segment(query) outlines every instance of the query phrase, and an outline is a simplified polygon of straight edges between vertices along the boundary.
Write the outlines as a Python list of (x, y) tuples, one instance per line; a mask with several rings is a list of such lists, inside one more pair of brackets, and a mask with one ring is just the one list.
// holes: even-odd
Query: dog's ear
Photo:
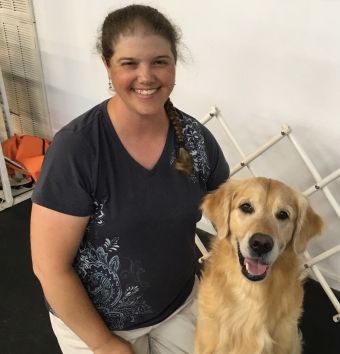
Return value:
[(221, 185), (217, 190), (206, 195), (201, 206), (204, 214), (212, 223), (216, 229), (218, 238), (222, 239), (228, 235), (229, 231), (229, 217), (231, 204), (236, 187), (240, 181), (234, 180), (229, 180)]
[(293, 245), (295, 253), (301, 253), (305, 250), (310, 239), (317, 235), (321, 233), (324, 224), (322, 218), (312, 209), (307, 200), (304, 196), (300, 195), (298, 197), (298, 215), (294, 233), (293, 238)]

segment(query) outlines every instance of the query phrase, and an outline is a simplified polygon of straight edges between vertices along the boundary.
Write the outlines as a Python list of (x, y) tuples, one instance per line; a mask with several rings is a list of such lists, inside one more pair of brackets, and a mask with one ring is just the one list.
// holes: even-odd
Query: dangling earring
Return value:
[(112, 84), (112, 82), (110, 78), (108, 80), (108, 89), (111, 94), (114, 94), (115, 92), (115, 90)]

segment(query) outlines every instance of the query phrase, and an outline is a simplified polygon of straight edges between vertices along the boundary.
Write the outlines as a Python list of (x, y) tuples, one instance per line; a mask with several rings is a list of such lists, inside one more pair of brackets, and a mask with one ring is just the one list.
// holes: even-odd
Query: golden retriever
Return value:
[(206, 196), (202, 205), (203, 212), (216, 227), (217, 235), (212, 245), (211, 254), (206, 263), (200, 283), (198, 297), (198, 315), (195, 348), (195, 354), (300, 354), (302, 350), (301, 341), (298, 330), (298, 321), (302, 311), (303, 289), (301, 278), (302, 266), (299, 255), (304, 251), (310, 238), (321, 232), (323, 224), (321, 217), (314, 212), (303, 195), (279, 181), (260, 177), (243, 180), (229, 180), (216, 191)]

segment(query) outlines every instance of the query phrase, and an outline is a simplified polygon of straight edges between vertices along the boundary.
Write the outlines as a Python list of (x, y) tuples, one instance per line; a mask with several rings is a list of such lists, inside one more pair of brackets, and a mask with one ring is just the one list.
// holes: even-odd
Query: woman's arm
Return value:
[(78, 276), (72, 266), (73, 261), (85, 231), (89, 217), (78, 217), (64, 214), (33, 203), (31, 218), (31, 246), (33, 269), (42, 286), (45, 297), (60, 319), (82, 339), (94, 353), (114, 353), (129, 354), (133, 353), (129, 344), (112, 334), (96, 310), (88, 296)]

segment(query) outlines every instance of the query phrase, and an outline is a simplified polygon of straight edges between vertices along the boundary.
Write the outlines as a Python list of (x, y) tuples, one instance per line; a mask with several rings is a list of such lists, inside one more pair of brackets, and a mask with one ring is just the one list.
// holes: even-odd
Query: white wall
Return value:
[[(323, 177), (340, 167), (340, 27), (339, 23), (340, 0), (213, 0), (208, 2), (197, 0), (177, 0), (167, 1), (140, 1), (153, 5), (169, 16), (183, 31), (183, 52), (186, 62), (178, 64), (176, 86), (172, 99), (179, 108), (201, 119), (214, 104), (221, 110), (229, 126), (246, 152), (250, 152), (277, 133), (284, 122), (290, 125), (297, 139), (310, 156)], [(108, 96), (106, 73), (99, 56), (95, 50), (97, 31), (107, 13), (115, 8), (132, 3), (131, 1), (49, 0), (33, 0), (52, 124), (55, 131), (72, 119)], [(262, 162), (257, 162), (258, 171), (262, 174), (281, 179), (304, 190), (314, 182), (289, 147), (282, 144)], [(313, 197), (312, 201), (317, 210), (327, 219), (328, 227), (324, 236), (312, 246), (311, 251), (317, 253), (340, 242), (338, 219), (321, 197)], [(340, 253), (320, 265), (338, 282), (331, 284), (340, 289)], [(238, 161), (230, 149), (230, 144), (221, 134), (218, 126), (211, 124), (210, 128), (220, 140), (229, 161)], [(330, 186), (336, 198), (340, 202), (340, 180)]]

